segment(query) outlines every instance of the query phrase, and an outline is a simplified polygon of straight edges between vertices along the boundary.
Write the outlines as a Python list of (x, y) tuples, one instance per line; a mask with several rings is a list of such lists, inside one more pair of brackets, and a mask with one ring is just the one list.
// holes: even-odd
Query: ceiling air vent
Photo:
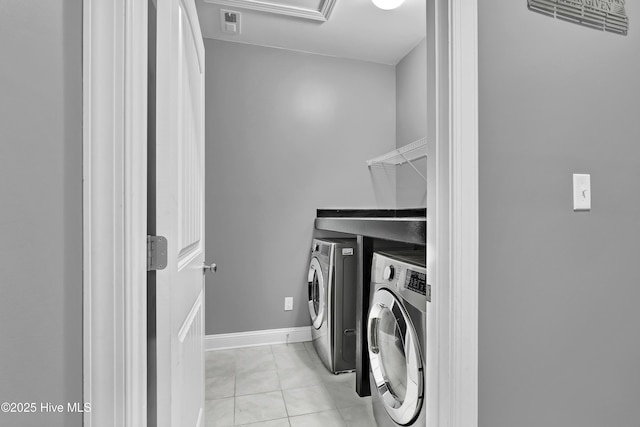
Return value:
[(223, 33), (230, 34), (240, 34), (240, 13), (238, 12), (221, 9), (220, 11), (221, 15), (221, 29)]

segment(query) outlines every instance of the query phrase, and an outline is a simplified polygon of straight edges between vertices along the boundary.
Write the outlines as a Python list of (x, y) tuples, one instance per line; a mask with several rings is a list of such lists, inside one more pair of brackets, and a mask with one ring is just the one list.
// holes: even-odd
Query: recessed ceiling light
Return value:
[(400, 6), (405, 1), (403, 0), (372, 0), (375, 6), (376, 6), (381, 9), (386, 10), (391, 10), (396, 8)]

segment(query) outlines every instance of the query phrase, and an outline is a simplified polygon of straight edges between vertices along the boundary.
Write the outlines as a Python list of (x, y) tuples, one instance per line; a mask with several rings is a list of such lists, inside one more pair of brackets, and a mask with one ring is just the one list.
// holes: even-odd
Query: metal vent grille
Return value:
[(626, 35), (628, 31), (628, 19), (625, 9), (625, 0), (528, 0), (528, 5), (529, 9), (552, 17), (569, 21), (600, 30)]

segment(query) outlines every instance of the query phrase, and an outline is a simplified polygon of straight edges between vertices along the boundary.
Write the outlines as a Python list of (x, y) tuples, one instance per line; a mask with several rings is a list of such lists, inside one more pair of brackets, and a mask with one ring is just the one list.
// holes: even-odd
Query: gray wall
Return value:
[[(0, 4), (0, 153), (0, 337), (0, 402), (37, 402), (48, 402), (64, 404), (82, 400), (82, 323), (81, 146), (82, 142), (81, 29), (81, 0), (0, 1)], [(81, 415), (8, 414), (0, 413), (0, 426), (81, 426)]]
[[(638, 426), (640, 422), (640, 308), (640, 100), (640, 7), (637, 2), (626, 2), (632, 29), (627, 37), (589, 29), (528, 11), (525, 1), (483, 0), (479, 6), (480, 257), (479, 332), (479, 426), (483, 427), (559, 426), (566, 427)], [(572, 212), (571, 173), (591, 173), (592, 211), (584, 213)]]
[[(396, 67), (396, 144), (399, 148), (426, 136), (427, 132), (427, 52), (426, 39), (424, 39), (399, 62)], [(397, 184), (396, 201), (398, 208), (417, 207), (426, 207), (426, 182), (407, 164), (397, 167), (396, 186)], [(421, 159), (414, 162), (415, 165), (426, 178), (427, 159)]]
[[(213, 334), (303, 326), (309, 325), (305, 283), (316, 209), (326, 207), (354, 208), (395, 206), (395, 172), (382, 170), (370, 172), (365, 164), (366, 160), (393, 149), (395, 144), (395, 69), (390, 66), (206, 39), (206, 141), (207, 257), (219, 265), (218, 273), (207, 277), (207, 299), (206, 334)], [(283, 312), (284, 296), (294, 296), (294, 311)]]

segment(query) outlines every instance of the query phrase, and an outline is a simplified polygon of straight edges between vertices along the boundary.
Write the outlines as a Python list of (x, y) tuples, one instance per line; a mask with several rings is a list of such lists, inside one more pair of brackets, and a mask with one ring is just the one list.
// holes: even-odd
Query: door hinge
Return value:
[(147, 271), (164, 270), (167, 265), (167, 238), (160, 236), (153, 236), (147, 235)]

